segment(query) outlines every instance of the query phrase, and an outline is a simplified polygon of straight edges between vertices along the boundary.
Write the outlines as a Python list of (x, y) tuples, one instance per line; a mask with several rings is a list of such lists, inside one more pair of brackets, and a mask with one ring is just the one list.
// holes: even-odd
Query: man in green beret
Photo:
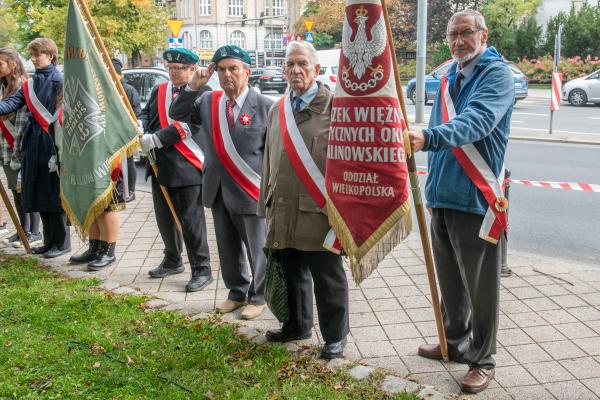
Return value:
[[(266, 260), (263, 252), (266, 236), (265, 219), (256, 215), (266, 134), (267, 114), (273, 101), (249, 89), (248, 82), (250, 74), (250, 58), (247, 52), (237, 46), (227, 45), (217, 49), (210, 65), (197, 71), (185, 91), (177, 99), (171, 108), (171, 118), (203, 125), (207, 138), (206, 157), (202, 198), (205, 207), (212, 209), (222, 275), (226, 286), (229, 290), (228, 299), (217, 307), (217, 311), (227, 313), (242, 307), (241, 318), (246, 319), (257, 318), (265, 308), (264, 283)], [(220, 85), (224, 90), (207, 93), (198, 98), (197, 91), (205, 85), (214, 71), (218, 74)], [(252, 270), (252, 280), (248, 271)]]
[[(150, 278), (162, 278), (183, 272), (184, 268), (181, 255), (182, 251), (182, 238), (185, 243), (191, 269), (191, 278), (185, 287), (187, 292), (200, 291), (213, 281), (211, 272), (204, 211), (201, 198), (202, 193), (204, 154), (202, 138), (199, 125), (189, 124), (169, 118), (168, 113), (171, 104), (194, 75), (199, 57), (188, 49), (178, 48), (165, 51), (163, 56), (167, 64), (170, 80), (154, 87), (149, 100), (140, 117), (146, 132), (140, 140), (142, 149), (145, 153), (151, 152), (156, 161), (158, 173), (155, 177), (149, 165), (147, 166), (146, 179), (151, 175), (154, 207), (158, 227), (165, 247), (163, 260), (159, 266), (149, 271)], [(161, 185), (167, 189), (177, 215), (181, 223), (182, 232), (179, 231), (160, 187)], [(211, 88), (204, 86), (195, 94), (198, 96)]]

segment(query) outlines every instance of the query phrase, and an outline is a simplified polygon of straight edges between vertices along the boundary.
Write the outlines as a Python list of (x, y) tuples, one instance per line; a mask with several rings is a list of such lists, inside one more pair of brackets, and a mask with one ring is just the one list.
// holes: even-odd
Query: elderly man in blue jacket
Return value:
[[(443, 79), (432, 110), (428, 128), (409, 132), (413, 151), (429, 151), (429, 175), (426, 185), (427, 206), (431, 211), (431, 230), (433, 250), (442, 298), (442, 310), (447, 337), (450, 359), (470, 365), (461, 385), (463, 392), (476, 393), (486, 389), (494, 375), (494, 359), (499, 310), (500, 250), (496, 242), (506, 227), (506, 212), (508, 202), (503, 193), (502, 183), (504, 158), (508, 140), (514, 95), (514, 86), (512, 74), (495, 48), (487, 46), (488, 30), (483, 17), (478, 11), (466, 10), (454, 14), (448, 23), (447, 38), (452, 55), (455, 61)], [(427, 344), (419, 347), (419, 354), (426, 358), (441, 359), (440, 345)]]

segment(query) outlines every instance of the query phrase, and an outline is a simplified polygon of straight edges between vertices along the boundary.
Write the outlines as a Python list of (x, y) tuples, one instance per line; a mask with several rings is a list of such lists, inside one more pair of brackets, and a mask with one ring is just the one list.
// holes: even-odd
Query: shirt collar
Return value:
[(459, 63), (457, 63), (456, 70), (457, 74), (459, 72), (463, 75), (465, 79), (464, 80), (465, 82), (469, 79), (473, 72), (475, 67), (477, 64), (480, 58), (485, 51), (487, 47), (487, 46), (484, 45), (480, 53), (471, 60), (465, 67), (461, 69)]
[(298, 97), (301, 98), (304, 103), (304, 104), (308, 105), (309, 104), (313, 101), (317, 94), (318, 90), (318, 86), (316, 81), (314, 81), (310, 88), (302, 95), (298, 96), (296, 92), (292, 91), (293, 95), (292, 99), (294, 99)]
[[(248, 95), (249, 91), (249, 87), (247, 85), (245, 88), (235, 101), (235, 104), (241, 109)], [(228, 96), (224, 93), (226, 100), (231, 100)]]

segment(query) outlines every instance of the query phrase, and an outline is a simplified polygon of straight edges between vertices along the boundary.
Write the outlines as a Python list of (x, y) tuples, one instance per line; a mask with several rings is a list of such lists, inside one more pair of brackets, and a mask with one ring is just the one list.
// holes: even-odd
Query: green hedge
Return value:
[[(600, 69), (600, 61), (598, 57), (594, 57), (588, 56), (585, 58), (578, 57), (566, 58), (561, 59), (558, 70), (563, 74), (563, 82), (582, 76), (587, 75), (599, 69)], [(520, 60), (517, 64), (518, 68), (522, 70), (528, 78), (530, 83), (551, 83), (551, 75), (553, 67), (553, 60), (552, 56), (548, 55), (540, 58), (530, 60), (526, 59)]]

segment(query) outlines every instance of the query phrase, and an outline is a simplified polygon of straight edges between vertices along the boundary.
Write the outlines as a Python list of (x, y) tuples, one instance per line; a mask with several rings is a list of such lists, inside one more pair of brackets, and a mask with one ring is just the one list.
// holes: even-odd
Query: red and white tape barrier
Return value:
[[(508, 179), (507, 182), (528, 186), (535, 187), (580, 191), (600, 193), (600, 184), (581, 183), (561, 182), (541, 181), (537, 181), (517, 179)], [(428, 173), (425, 167), (417, 167), (421, 169), (417, 171), (417, 175), (425, 175)]]

